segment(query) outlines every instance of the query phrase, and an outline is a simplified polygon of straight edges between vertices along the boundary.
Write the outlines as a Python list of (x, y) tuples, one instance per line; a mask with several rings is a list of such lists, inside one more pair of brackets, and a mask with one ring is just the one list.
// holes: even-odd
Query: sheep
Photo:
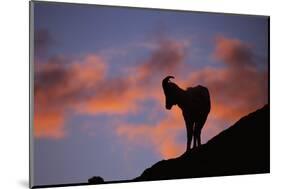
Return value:
[(211, 107), (210, 97), (208, 89), (206, 87), (199, 85), (195, 87), (190, 87), (185, 90), (182, 89), (172, 82), (168, 80), (175, 77), (171, 76), (168, 76), (162, 80), (162, 85), (165, 96), (165, 103), (166, 109), (170, 110), (173, 105), (178, 105), (182, 112), (186, 126), (187, 132), (187, 142), (186, 151), (191, 150), (191, 144), (193, 136), (194, 140), (193, 148), (199, 147), (201, 144), (201, 131), (206, 121), (208, 115), (210, 111)]

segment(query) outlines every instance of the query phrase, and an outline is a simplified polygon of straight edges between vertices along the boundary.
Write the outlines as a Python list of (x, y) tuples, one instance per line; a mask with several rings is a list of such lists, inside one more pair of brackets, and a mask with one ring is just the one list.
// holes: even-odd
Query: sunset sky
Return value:
[(106, 181), (125, 180), (137, 177), (144, 170), (160, 160), (176, 157), (184, 153), (186, 146), (186, 129), (180, 110), (175, 105), (170, 111), (165, 109), (165, 99), (161, 84), (163, 78), (168, 75), (175, 76), (174, 82), (184, 89), (191, 86), (204, 85), (209, 89), (211, 97), (211, 111), (202, 132), (203, 144), (223, 130), (229, 127), (243, 116), (261, 107), (268, 102), (268, 17), (199, 13), (191, 12), (97, 6), (92, 6), (35, 2), (34, 11), (34, 156), (34, 165), (35, 185), (61, 184), (86, 182), (91, 176), (101, 176)]

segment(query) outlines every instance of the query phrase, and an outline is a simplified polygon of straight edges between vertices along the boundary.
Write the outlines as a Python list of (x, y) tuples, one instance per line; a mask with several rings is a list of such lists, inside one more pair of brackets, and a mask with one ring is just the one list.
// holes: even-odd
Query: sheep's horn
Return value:
[(167, 85), (169, 81), (169, 79), (173, 78), (173, 79), (176, 77), (172, 76), (167, 76), (167, 77), (163, 79), (162, 84), (163, 87)]

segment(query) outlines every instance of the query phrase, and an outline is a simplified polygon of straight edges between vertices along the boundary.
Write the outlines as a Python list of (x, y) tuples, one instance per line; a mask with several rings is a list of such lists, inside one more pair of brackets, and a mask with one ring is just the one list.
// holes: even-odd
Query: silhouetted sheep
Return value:
[(194, 135), (194, 143), (193, 147), (200, 146), (201, 144), (201, 131), (204, 125), (211, 108), (210, 101), (210, 97), (209, 92), (207, 88), (202, 86), (190, 87), (184, 90), (179, 87), (174, 83), (168, 80), (174, 76), (168, 76), (162, 81), (162, 85), (166, 99), (166, 109), (170, 110), (173, 105), (177, 105), (181, 108), (184, 119), (186, 124), (187, 134), (187, 150), (189, 150), (191, 146), (192, 138)]

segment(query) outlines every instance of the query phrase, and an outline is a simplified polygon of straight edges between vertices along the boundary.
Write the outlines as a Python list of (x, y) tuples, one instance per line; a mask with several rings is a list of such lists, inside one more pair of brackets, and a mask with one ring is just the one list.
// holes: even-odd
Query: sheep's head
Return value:
[(170, 110), (172, 107), (172, 106), (176, 104), (175, 102), (174, 93), (175, 92), (174, 89), (175, 84), (169, 81), (169, 79), (174, 78), (173, 76), (167, 76), (167, 77), (163, 79), (162, 84), (163, 89), (165, 96), (166, 109)]

